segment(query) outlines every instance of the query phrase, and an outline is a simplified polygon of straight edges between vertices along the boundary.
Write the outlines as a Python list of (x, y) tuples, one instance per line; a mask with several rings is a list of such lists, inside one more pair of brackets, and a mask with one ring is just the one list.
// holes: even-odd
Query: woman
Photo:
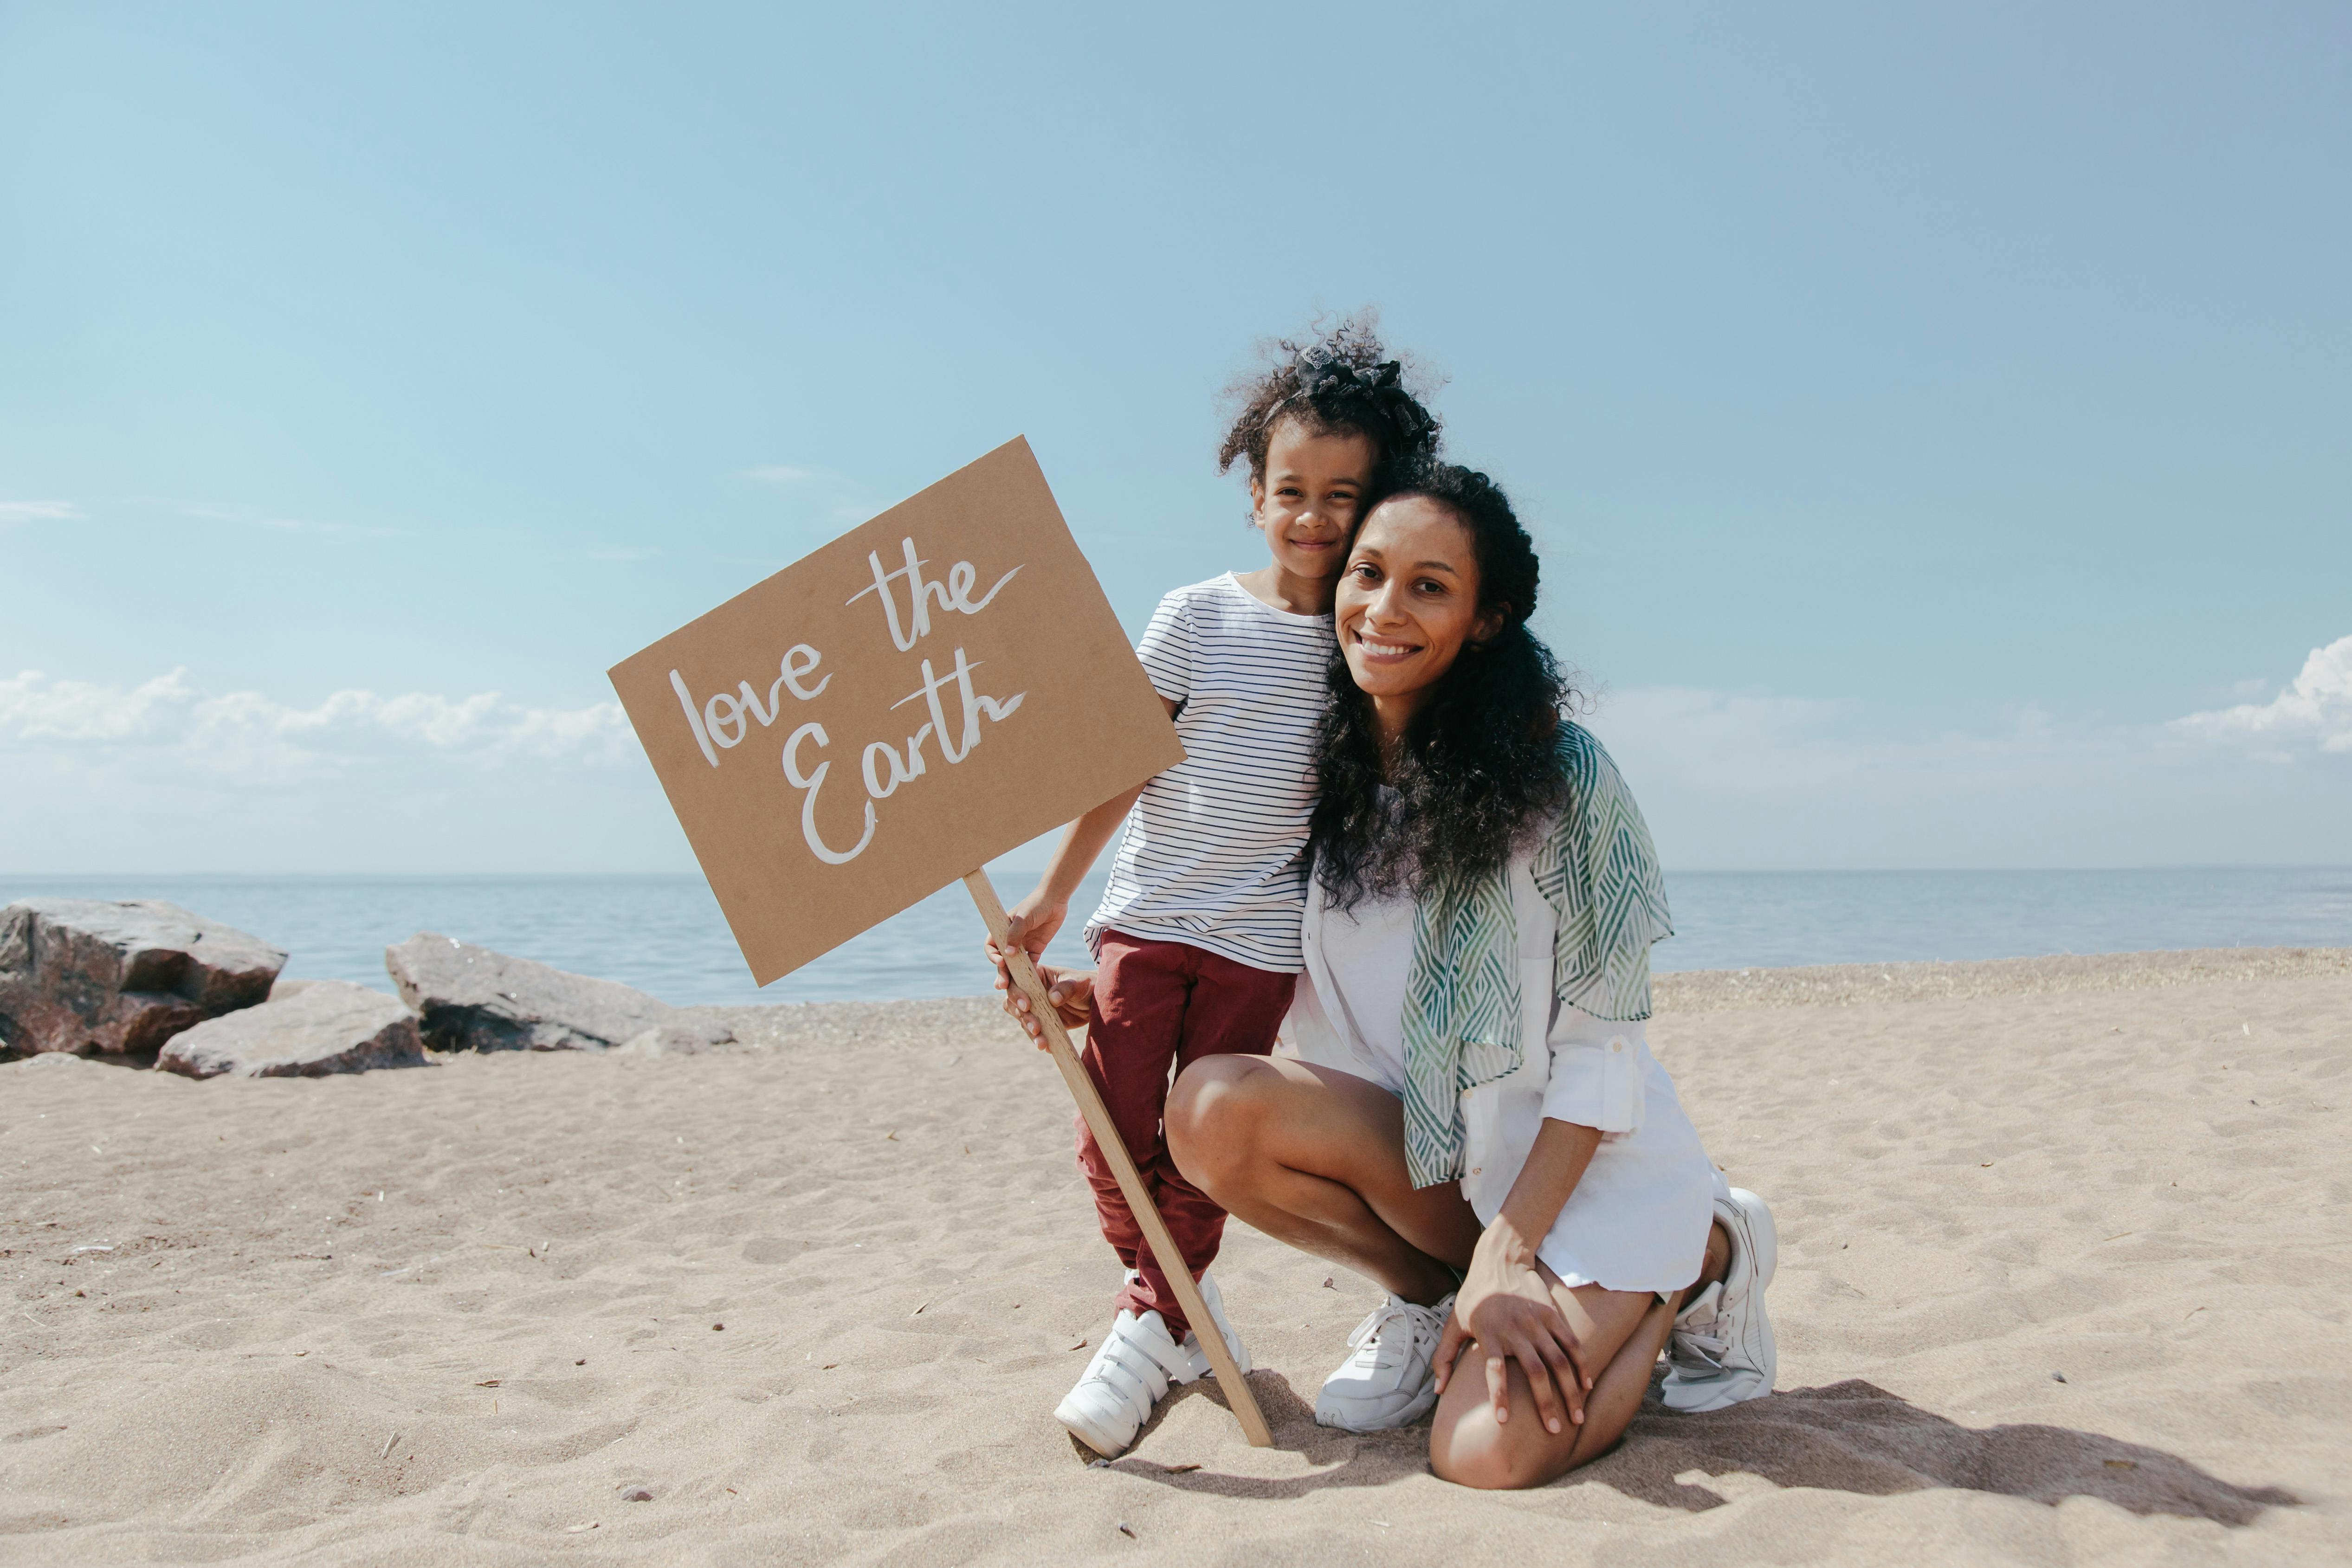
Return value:
[[(1431, 1463), (1438, 1476), (1484, 1488), (1540, 1485), (1611, 1448), (1638, 1408), (1660, 1350), (1672, 1343), (1664, 1400), (1678, 1410), (1711, 1409), (1770, 1391), (1775, 1356), (1762, 1299), (1777, 1249), (1769, 1209), (1719, 1177), (1645, 1040), (1649, 944), (1671, 932), (1648, 831), (1604, 750), (1559, 712), (1568, 694), (1549, 653), (1527, 630), (1538, 580), (1534, 548), (1501, 492), (1481, 474), (1434, 464), (1410, 475), (1362, 524), (1336, 594), (1332, 706), (1320, 738), (1303, 975), (1290, 1020), (1295, 1058), (1208, 1058), (1185, 1070), (1168, 1100), (1166, 1135), (1179, 1167), (1210, 1197), (1261, 1231), (1369, 1274), (1391, 1293), (1350, 1337), (1351, 1353), (1318, 1397), (1318, 1420), (1358, 1431), (1403, 1425), (1432, 1410)], [(1057, 976), (1069, 1012), (1084, 1012), (1083, 982)]]

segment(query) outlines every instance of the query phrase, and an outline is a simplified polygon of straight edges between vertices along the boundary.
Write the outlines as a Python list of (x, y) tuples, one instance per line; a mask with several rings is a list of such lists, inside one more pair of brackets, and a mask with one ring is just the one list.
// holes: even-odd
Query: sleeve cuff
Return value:
[(1554, 1045), (1551, 1075), (1546, 1091), (1543, 1113), (1546, 1118), (1594, 1128), (1612, 1139), (1639, 1131), (1643, 1118), (1640, 1051), (1632, 1037), (1613, 1034), (1601, 1044)]

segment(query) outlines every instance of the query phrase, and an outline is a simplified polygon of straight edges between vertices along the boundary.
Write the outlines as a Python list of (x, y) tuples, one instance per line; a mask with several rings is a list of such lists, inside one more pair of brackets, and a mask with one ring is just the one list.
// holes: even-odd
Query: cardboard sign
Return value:
[(1182, 760), (1174, 729), (1060, 513), (1025, 439), (1015, 439), (613, 667), (610, 675), (758, 984), (765, 985), (979, 867)]

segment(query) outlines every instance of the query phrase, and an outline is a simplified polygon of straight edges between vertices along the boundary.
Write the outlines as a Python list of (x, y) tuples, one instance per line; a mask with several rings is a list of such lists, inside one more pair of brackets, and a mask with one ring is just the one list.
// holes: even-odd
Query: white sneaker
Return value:
[[(1079, 1381), (1056, 1408), (1056, 1419), (1098, 1453), (1109, 1458), (1126, 1450), (1171, 1383), (1182, 1385), (1213, 1371), (1195, 1333), (1189, 1330), (1181, 1345), (1174, 1341), (1160, 1313), (1154, 1310), (1139, 1316), (1122, 1309)], [(1246, 1345), (1226, 1319), (1221, 1294), (1213, 1278), (1205, 1272), (1197, 1282), (1213, 1318), (1243, 1375), (1253, 1369)], [(1138, 1273), (1129, 1270), (1125, 1280), (1133, 1282)]]
[[(1220, 1291), (1212, 1275), (1204, 1271), (1196, 1282), (1213, 1320), (1222, 1332), (1240, 1372), (1245, 1375), (1253, 1370), (1253, 1364), (1245, 1343), (1227, 1318)], [(1181, 1385), (1202, 1376), (1213, 1375), (1213, 1368), (1194, 1330), (1189, 1328), (1181, 1346), (1188, 1369), (1182, 1375), (1171, 1373), (1171, 1381)], [(1124, 1277), (1127, 1283), (1134, 1283), (1139, 1277), (1139, 1270), (1129, 1270)]]
[(1055, 1418), (1089, 1447), (1107, 1458), (1121, 1454), (1130, 1444), (1171, 1382), (1189, 1382), (1205, 1369), (1205, 1359), (1195, 1346), (1190, 1354), (1175, 1342), (1158, 1311), (1139, 1315), (1122, 1308), (1078, 1382), (1055, 1408)]
[[(1204, 1270), (1197, 1282), (1213, 1321), (1221, 1332), (1239, 1371), (1245, 1375), (1253, 1370), (1253, 1364), (1245, 1343), (1227, 1319), (1220, 1291), (1212, 1275)], [(1189, 1329), (1181, 1347), (1196, 1367), (1190, 1376), (1177, 1378), (1177, 1382), (1189, 1382), (1194, 1377), (1213, 1375), (1213, 1369), (1194, 1331)]]
[(1731, 1257), (1725, 1280), (1711, 1285), (1676, 1315), (1667, 1354), (1669, 1365), (1661, 1394), (1668, 1407), (1686, 1414), (1711, 1411), (1771, 1393), (1777, 1374), (1777, 1345), (1763, 1298), (1777, 1266), (1777, 1230), (1768, 1205), (1754, 1192), (1728, 1186), (1719, 1179), (1713, 1211), (1731, 1239)]
[(1419, 1306), (1390, 1294), (1348, 1336), (1352, 1354), (1325, 1382), (1317, 1400), (1316, 1419), (1319, 1425), (1360, 1433), (1406, 1426), (1431, 1411), (1437, 1399), (1434, 1356), (1455, 1297), (1450, 1294), (1433, 1307)]

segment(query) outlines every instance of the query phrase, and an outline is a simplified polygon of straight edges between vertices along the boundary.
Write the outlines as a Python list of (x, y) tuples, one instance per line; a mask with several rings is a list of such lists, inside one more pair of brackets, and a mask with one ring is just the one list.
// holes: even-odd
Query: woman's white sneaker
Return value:
[(1686, 1414), (1711, 1411), (1771, 1393), (1777, 1374), (1777, 1345), (1763, 1298), (1777, 1266), (1777, 1230), (1768, 1205), (1753, 1192), (1719, 1184), (1714, 1213), (1731, 1239), (1731, 1255), (1725, 1280), (1710, 1286), (1677, 1313), (1667, 1350), (1668, 1368), (1660, 1394), (1668, 1407)]
[(1318, 1424), (1354, 1432), (1383, 1430), (1410, 1424), (1429, 1412), (1436, 1402), (1434, 1355), (1454, 1301), (1450, 1294), (1433, 1307), (1420, 1306), (1390, 1295), (1360, 1322), (1348, 1340), (1352, 1354), (1324, 1383), (1315, 1407)]

